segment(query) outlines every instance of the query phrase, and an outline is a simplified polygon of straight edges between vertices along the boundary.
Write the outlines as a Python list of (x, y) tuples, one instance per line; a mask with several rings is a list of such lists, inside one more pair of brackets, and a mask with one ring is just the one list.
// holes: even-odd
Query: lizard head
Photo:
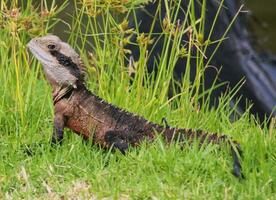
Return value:
[(85, 68), (80, 58), (80, 57), (70, 45), (64, 42), (58, 37), (54, 35), (49, 35), (41, 37), (32, 39), (27, 45), (30, 50), (35, 57), (42, 63), (45, 74), (47, 79), (53, 87), (62, 87), (71, 86), (76, 87), (77, 82), (83, 82), (85, 74)]

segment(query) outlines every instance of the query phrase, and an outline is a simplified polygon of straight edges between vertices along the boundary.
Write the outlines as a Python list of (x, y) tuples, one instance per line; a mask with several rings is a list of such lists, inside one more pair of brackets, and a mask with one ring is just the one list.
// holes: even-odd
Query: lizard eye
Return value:
[(56, 45), (52, 44), (50, 44), (46, 47), (48, 47), (48, 49), (53, 50), (56, 48)]

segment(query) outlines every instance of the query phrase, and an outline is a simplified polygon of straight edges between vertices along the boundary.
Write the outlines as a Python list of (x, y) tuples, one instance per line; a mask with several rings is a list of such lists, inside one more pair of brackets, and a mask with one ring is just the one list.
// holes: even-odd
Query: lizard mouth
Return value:
[(46, 52), (36, 44), (33, 40), (33, 38), (27, 45), (28, 48), (38, 60), (40, 60), (43, 64), (52, 63), (52, 59), (48, 53), (49, 52)]

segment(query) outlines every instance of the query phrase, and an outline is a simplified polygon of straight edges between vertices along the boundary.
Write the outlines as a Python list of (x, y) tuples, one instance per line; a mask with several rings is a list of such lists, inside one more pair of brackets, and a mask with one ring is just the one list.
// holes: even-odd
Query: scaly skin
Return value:
[(106, 102), (91, 92), (86, 88), (84, 83), (85, 69), (78, 54), (66, 43), (62, 42), (57, 36), (51, 35), (38, 38), (34, 38), (29, 42), (28, 47), (37, 59), (42, 63), (46, 77), (53, 89), (53, 96), (55, 116), (54, 119), (54, 127), (52, 143), (60, 143), (63, 139), (63, 129), (67, 127), (87, 139), (91, 138), (93, 142), (105, 148), (111, 148), (112, 146), (124, 154), (129, 146), (138, 146), (143, 140), (152, 141), (156, 138), (158, 134), (161, 134), (166, 142), (179, 141), (180, 144), (186, 141), (191, 141), (196, 138), (202, 143), (205, 141), (220, 144), (223, 142), (231, 144), (231, 150), (234, 161), (234, 167), (233, 174), (238, 177), (242, 177), (240, 160), (238, 158), (238, 153), (241, 153), (239, 144), (230, 140), (227, 136), (223, 135), (211, 134), (200, 130), (196, 130), (177, 128), (172, 128), (167, 125), (163, 126), (152, 123), (141, 117), (128, 112)]

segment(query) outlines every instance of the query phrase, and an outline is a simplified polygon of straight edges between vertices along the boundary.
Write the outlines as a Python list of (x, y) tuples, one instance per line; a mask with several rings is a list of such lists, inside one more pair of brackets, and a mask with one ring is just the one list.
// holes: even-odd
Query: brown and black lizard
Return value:
[(85, 75), (85, 68), (79, 56), (70, 45), (60, 40), (57, 36), (52, 35), (48, 35), (43, 37), (33, 39), (28, 43), (28, 47), (35, 57), (42, 63), (46, 78), (53, 88), (54, 118), (54, 127), (52, 139), (52, 144), (60, 143), (63, 139), (63, 129), (67, 127), (87, 139), (91, 138), (94, 143), (106, 148), (115, 148), (124, 154), (130, 146), (138, 146), (143, 140), (152, 141), (160, 134), (167, 143), (178, 141), (183, 143), (198, 139), (200, 143), (209, 142), (218, 144), (225, 143), (230, 144), (234, 162), (233, 167), (233, 174), (238, 177), (242, 177), (241, 166), (239, 158), (239, 154), (241, 154), (240, 145), (236, 142), (231, 140), (225, 135), (219, 135), (215, 133), (208, 133), (201, 130), (196, 130), (181, 128), (174, 128), (167, 125), (163, 126), (150, 122), (144, 118), (128, 112), (104, 101), (86, 88), (84, 79)]

